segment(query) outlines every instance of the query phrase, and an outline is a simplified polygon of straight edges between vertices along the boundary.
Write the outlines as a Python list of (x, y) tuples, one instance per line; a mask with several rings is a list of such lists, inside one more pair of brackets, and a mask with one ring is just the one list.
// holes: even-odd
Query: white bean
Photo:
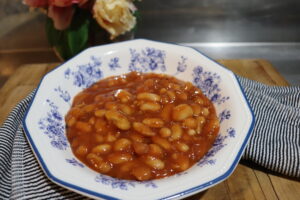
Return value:
[(182, 154), (176, 153), (175, 153), (171, 156), (173, 160), (174, 158), (175, 163), (176, 163), (174, 167), (179, 171), (183, 171), (189, 168), (190, 166), (190, 162), (188, 157)]
[(114, 147), (114, 151), (122, 151), (126, 149), (130, 148), (132, 142), (128, 139), (124, 138), (122, 138), (118, 139), (116, 142), (115, 140)]
[(168, 140), (165, 139), (157, 136), (153, 136), (155, 137), (152, 137), (152, 141), (156, 144), (160, 146), (166, 150), (170, 150), (171, 149), (171, 145), (168, 141)]
[(102, 145), (98, 145), (92, 149), (92, 152), (95, 153), (104, 154), (109, 153), (111, 149), (111, 145), (107, 144), (100, 144)]
[(118, 106), (115, 102), (106, 102), (105, 104), (105, 108), (109, 110), (117, 110)]
[(195, 119), (191, 117), (186, 119), (183, 121), (183, 126), (189, 128), (196, 128), (197, 124), (197, 123), (196, 119)]
[(131, 126), (129, 121), (125, 116), (118, 112), (113, 110), (110, 110), (105, 113), (105, 118), (106, 116), (107, 120), (112, 121), (114, 125), (118, 127), (118, 128), (122, 130), (126, 130), (130, 129)]
[(115, 164), (119, 164), (127, 162), (132, 160), (133, 159), (131, 154), (127, 153), (116, 152), (116, 153), (109, 154), (108, 159), (111, 163)]
[(70, 127), (72, 127), (76, 122), (77, 121), (75, 117), (71, 117), (67, 122), (67, 125)]
[(172, 115), (173, 120), (177, 121), (181, 121), (187, 118), (192, 116), (193, 115), (193, 111), (191, 107), (189, 105), (185, 104), (181, 104), (173, 108)]
[(138, 142), (134, 142), (133, 145), (134, 150), (138, 155), (139, 153), (139, 155), (148, 153), (149, 149), (149, 145), (144, 143)]
[(164, 121), (159, 118), (145, 118), (143, 121), (144, 124), (150, 127), (157, 128), (159, 128), (163, 126), (164, 125)]
[(207, 116), (209, 115), (209, 109), (207, 108), (203, 108), (201, 112), (202, 115), (206, 117)]
[(122, 104), (119, 106), (121, 111), (127, 115), (129, 115), (133, 114), (134, 111), (133, 110), (130, 106), (123, 104)]
[(188, 98), (187, 94), (183, 92), (177, 91), (176, 94), (177, 98), (181, 100), (187, 100)]
[(121, 89), (120, 89), (116, 91), (115, 96), (115, 97), (119, 98), (122, 103), (126, 103), (132, 98), (132, 94), (125, 90)]
[(88, 152), (88, 147), (85, 145), (79, 145), (81, 146), (77, 147), (76, 152), (77, 155), (83, 156), (87, 154)]
[(164, 168), (165, 167), (165, 163), (161, 160), (153, 156), (146, 156), (145, 161), (145, 163), (154, 169), (160, 170)]
[(112, 167), (111, 163), (107, 162), (102, 162), (98, 165), (97, 166), (96, 168), (102, 173), (106, 173), (109, 172), (112, 168)]
[(103, 158), (99, 156), (94, 153), (89, 153), (86, 157), (86, 158), (90, 164), (91, 163), (93, 166), (93, 167), (97, 168), (103, 161)]
[(168, 89), (167, 94), (170, 99), (170, 101), (171, 103), (175, 101), (176, 100), (176, 96), (174, 91), (172, 91), (169, 90)]
[(140, 93), (137, 95), (137, 99), (140, 100), (144, 100), (153, 101), (157, 102), (161, 100), (159, 99), (161, 99), (159, 95), (152, 93), (142, 92), (144, 93)]
[(199, 116), (201, 117), (197, 117), (196, 121), (197, 119), (197, 122), (196, 133), (199, 134), (202, 132), (202, 129), (206, 120), (205, 119), (203, 116)]
[(151, 128), (150, 128), (142, 123), (138, 122), (134, 122), (133, 125), (134, 130), (135, 130), (140, 133), (146, 136), (154, 136), (155, 134), (156, 133), (152, 131)]
[(131, 171), (131, 174), (135, 176), (138, 179), (136, 180), (143, 181), (148, 180), (150, 179), (152, 175), (151, 174), (151, 169), (145, 166), (139, 166), (135, 168)]
[(109, 133), (106, 137), (105, 141), (108, 142), (113, 142), (117, 140), (117, 137), (111, 133)]
[(164, 153), (161, 147), (157, 144), (150, 144), (149, 147), (149, 152), (147, 152), (151, 155), (153, 155), (157, 157), (163, 157), (163, 153)]
[(75, 125), (75, 127), (79, 130), (83, 132), (88, 132), (92, 131), (92, 126), (89, 124), (85, 122), (77, 121)]
[(96, 110), (94, 113), (95, 116), (98, 117), (103, 117), (105, 114), (106, 110), (102, 109), (98, 109), (100, 110)]
[(140, 105), (140, 110), (145, 111), (153, 111), (151, 112), (159, 111), (161, 107), (159, 103), (153, 102), (146, 102)]
[(187, 134), (188, 132), (188, 135), (192, 136), (196, 134), (196, 131), (193, 129), (188, 129)]
[(172, 125), (171, 129), (172, 133), (170, 137), (172, 140), (177, 140), (181, 138), (183, 131), (180, 125), (179, 124), (175, 124), (173, 125)]
[(161, 137), (165, 138), (169, 137), (172, 133), (170, 129), (165, 127), (164, 127), (160, 129), (159, 133), (161, 136)]
[(180, 142), (176, 144), (176, 147), (179, 151), (186, 152), (189, 150), (189, 146), (187, 144)]

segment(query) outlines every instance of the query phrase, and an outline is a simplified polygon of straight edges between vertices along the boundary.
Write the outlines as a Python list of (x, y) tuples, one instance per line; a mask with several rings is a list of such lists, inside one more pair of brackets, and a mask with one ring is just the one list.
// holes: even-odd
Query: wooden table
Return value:
[[(188, 198), (189, 200), (196, 199), (203, 199), (207, 200), (214, 199), (245, 199), (249, 200), (256, 199), (268, 199), (296, 200), (300, 199), (300, 181), (291, 179), (277, 175), (275, 175), (265, 170), (256, 167), (250, 163), (239, 164), (233, 174), (225, 181), (205, 191)], [(0, 123), (2, 124), (7, 115), (15, 105), (18, 102), (37, 86), (42, 76), (50, 70), (54, 68), (58, 63), (54, 64), (41, 64), (25, 65), (17, 69), (0, 90)], [(270, 85), (288, 86), (288, 82), (276, 71), (268, 61), (256, 59), (258, 60), (219, 60), (219, 62), (227, 67), (237, 74)]]

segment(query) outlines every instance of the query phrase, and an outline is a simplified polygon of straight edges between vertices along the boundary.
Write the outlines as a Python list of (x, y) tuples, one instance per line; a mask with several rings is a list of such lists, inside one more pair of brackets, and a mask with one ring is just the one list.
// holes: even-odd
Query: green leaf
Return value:
[(58, 52), (63, 59), (68, 59), (79, 53), (81, 51), (88, 47), (89, 30), (91, 15), (87, 11), (76, 9), (70, 25), (67, 29), (61, 31), (55, 29), (53, 22), (49, 17), (46, 24), (46, 29), (48, 40), (51, 46), (55, 47)]
[(48, 41), (52, 47), (53, 46), (54, 46), (58, 44), (61, 39), (62, 41), (63, 35), (63, 31), (56, 30), (54, 27), (53, 21), (49, 18), (47, 18), (46, 25), (46, 32), (48, 40)]
[(138, 31), (137, 30), (137, 27), (138, 25), (141, 21), (141, 15), (139, 11), (137, 9), (133, 14), (136, 18), (136, 23), (132, 30), (134, 32)]
[(77, 10), (77, 12), (73, 18), (72, 24), (69, 28), (66, 33), (67, 44), (69, 48), (70, 54), (74, 55), (78, 53), (88, 47), (89, 30), (90, 20), (90, 15), (83, 11)]

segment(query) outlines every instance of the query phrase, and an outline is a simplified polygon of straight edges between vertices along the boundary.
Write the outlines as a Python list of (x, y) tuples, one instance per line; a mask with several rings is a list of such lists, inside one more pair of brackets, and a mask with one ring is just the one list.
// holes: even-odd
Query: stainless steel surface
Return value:
[(206, 55), (212, 58), (217, 59), (232, 59), (236, 58), (239, 59), (244, 58), (251, 59), (258, 58), (262, 58), (270, 61), (273, 65), (286, 79), (292, 85), (300, 85), (300, 43), (281, 43), (276, 43), (181, 43), (184, 45), (192, 47), (200, 51)]
[(228, 0), (180, 0), (176, 1), (172, 0), (152, 0), (150, 1), (143, 1), (140, 3), (142, 19), (137, 34), (138, 37), (144, 37), (159, 40), (173, 42), (266, 42), (300, 42), (300, 0), (294, 0)]
[[(222, 58), (232, 59), (233, 58), (263, 58), (269, 60), (288, 81), (294, 85), (300, 85), (300, 0), (248, 0), (246, 1), (238, 0), (144, 0), (137, 4), (141, 14), (136, 34), (136, 38), (145, 38), (167, 42), (182, 43), (196, 48), (215, 59)], [(0, 0), (0, 52), (9, 52), (13, 49), (23, 49), (44, 50), (49, 48), (45, 37), (44, 26), (45, 16), (34, 12), (28, 12), (28, 8), (22, 4), (19, 0)]]

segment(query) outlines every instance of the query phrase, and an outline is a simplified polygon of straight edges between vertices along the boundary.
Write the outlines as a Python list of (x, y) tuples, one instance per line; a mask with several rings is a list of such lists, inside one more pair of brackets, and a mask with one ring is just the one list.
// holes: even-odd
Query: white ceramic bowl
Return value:
[[(139, 39), (131, 41), (89, 48), (44, 76), (36, 92), (33, 100), (24, 120), (24, 124), (27, 138), (42, 168), (50, 180), (62, 186), (74, 191), (93, 198), (138, 200), (143, 199), (176, 199), (188, 196), (206, 189), (226, 179), (233, 171), (238, 163), (250, 136), (254, 122), (254, 118), (244, 93), (236, 77), (233, 73), (194, 49), (177, 45)], [(165, 73), (186, 81), (190, 81), (197, 85), (214, 104), (220, 121), (220, 132), (213, 146), (205, 157), (185, 172), (164, 179), (142, 182), (121, 180), (102, 175), (90, 169), (76, 159), (72, 153), (65, 134), (65, 126), (64, 117), (69, 109), (73, 98), (76, 94), (96, 81), (109, 76), (122, 74), (133, 70), (148, 72)]]

